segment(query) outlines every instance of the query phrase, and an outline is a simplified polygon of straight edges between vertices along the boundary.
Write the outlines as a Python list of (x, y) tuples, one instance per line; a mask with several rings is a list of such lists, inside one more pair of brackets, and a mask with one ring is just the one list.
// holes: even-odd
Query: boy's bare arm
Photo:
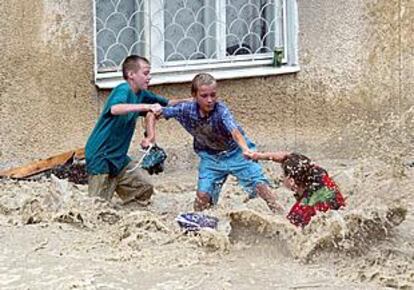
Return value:
[(235, 130), (231, 131), (231, 134), (234, 140), (239, 146), (242, 150), (243, 151), (243, 155), (248, 156), (252, 153), (251, 152), (250, 149), (249, 149), (245, 139), (241, 133), (238, 129), (233, 129)]
[(146, 148), (155, 143), (155, 129), (156, 117), (154, 113), (150, 112), (148, 112), (145, 118), (145, 130), (146, 134), (145, 138), (143, 138), (141, 142), (141, 146), (142, 148)]
[(131, 112), (146, 112), (150, 111), (156, 113), (160, 112), (162, 107), (158, 104), (116, 104), (111, 107), (111, 114), (116, 115), (123, 115), (127, 114)]

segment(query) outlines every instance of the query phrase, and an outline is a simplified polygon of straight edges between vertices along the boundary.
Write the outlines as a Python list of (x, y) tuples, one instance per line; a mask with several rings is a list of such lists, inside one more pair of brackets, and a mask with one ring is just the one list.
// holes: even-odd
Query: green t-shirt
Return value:
[(137, 112), (133, 112), (123, 115), (115, 115), (111, 114), (111, 106), (118, 104), (151, 104), (158, 103), (162, 106), (168, 105), (168, 99), (146, 90), (142, 90), (137, 93), (133, 92), (128, 83), (122, 83), (113, 89), (107, 100), (102, 112), (87, 142), (85, 149), (86, 164), (88, 173), (93, 175), (100, 174), (109, 174), (115, 177), (131, 160), (127, 154), (134, 131), (137, 119), (141, 114)]

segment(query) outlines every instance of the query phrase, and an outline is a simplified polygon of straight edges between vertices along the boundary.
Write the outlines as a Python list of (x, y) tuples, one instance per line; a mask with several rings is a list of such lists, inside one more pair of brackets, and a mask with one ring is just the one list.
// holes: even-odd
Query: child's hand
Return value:
[(159, 115), (161, 113), (162, 109), (161, 105), (159, 104), (153, 104), (149, 106), (149, 110), (155, 114), (155, 115)]
[(148, 138), (143, 138), (141, 142), (140, 143), (141, 147), (144, 149), (145, 149), (151, 146), (152, 144), (152, 140), (151, 140)]
[(253, 151), (249, 150), (251, 149), (246, 149), (244, 150), (243, 151), (243, 156), (247, 159), (257, 160), (257, 152)]

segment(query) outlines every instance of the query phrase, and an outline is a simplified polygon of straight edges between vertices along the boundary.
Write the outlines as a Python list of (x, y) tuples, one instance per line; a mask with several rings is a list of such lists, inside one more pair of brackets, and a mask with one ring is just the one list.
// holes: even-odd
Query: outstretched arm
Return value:
[(280, 163), (283, 162), (290, 153), (291, 152), (283, 151), (279, 151), (275, 152), (252, 152), (250, 153), (252, 154), (247, 157), (256, 160), (268, 160)]
[(249, 148), (247, 144), (245, 139), (239, 130), (239, 129), (236, 128), (231, 131), (231, 134), (234, 140), (239, 146), (242, 150), (243, 151), (243, 155), (247, 157), (251, 155), (252, 153)]
[(160, 112), (162, 107), (158, 104), (116, 104), (111, 107), (111, 114), (114, 115), (123, 115), (127, 114), (131, 112), (146, 112), (150, 111), (155, 113), (159, 113)]
[(182, 113), (182, 106), (177, 106), (173, 107), (161, 107), (160, 111), (152, 112), (148, 112), (145, 119), (145, 124), (146, 136), (141, 142), (141, 147), (146, 148), (151, 145), (155, 143), (155, 125), (158, 119), (162, 117), (163, 118), (167, 119), (172, 118), (178, 118)]

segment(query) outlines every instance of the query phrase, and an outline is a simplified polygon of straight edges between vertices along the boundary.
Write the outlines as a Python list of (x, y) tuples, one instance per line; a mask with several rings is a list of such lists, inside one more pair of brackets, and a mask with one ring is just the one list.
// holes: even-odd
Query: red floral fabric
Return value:
[(327, 173), (326, 173), (321, 176), (321, 186), (317, 189), (319, 190), (324, 187), (335, 192), (333, 198), (327, 199), (323, 201), (319, 201), (311, 205), (306, 202), (309, 198), (317, 190), (305, 192), (302, 198), (295, 203), (290, 210), (287, 217), (292, 224), (303, 227), (307, 225), (311, 221), (312, 217), (316, 215), (318, 211), (325, 212), (331, 209), (336, 210), (340, 208), (345, 206), (345, 201), (338, 187), (335, 183), (329, 176)]

